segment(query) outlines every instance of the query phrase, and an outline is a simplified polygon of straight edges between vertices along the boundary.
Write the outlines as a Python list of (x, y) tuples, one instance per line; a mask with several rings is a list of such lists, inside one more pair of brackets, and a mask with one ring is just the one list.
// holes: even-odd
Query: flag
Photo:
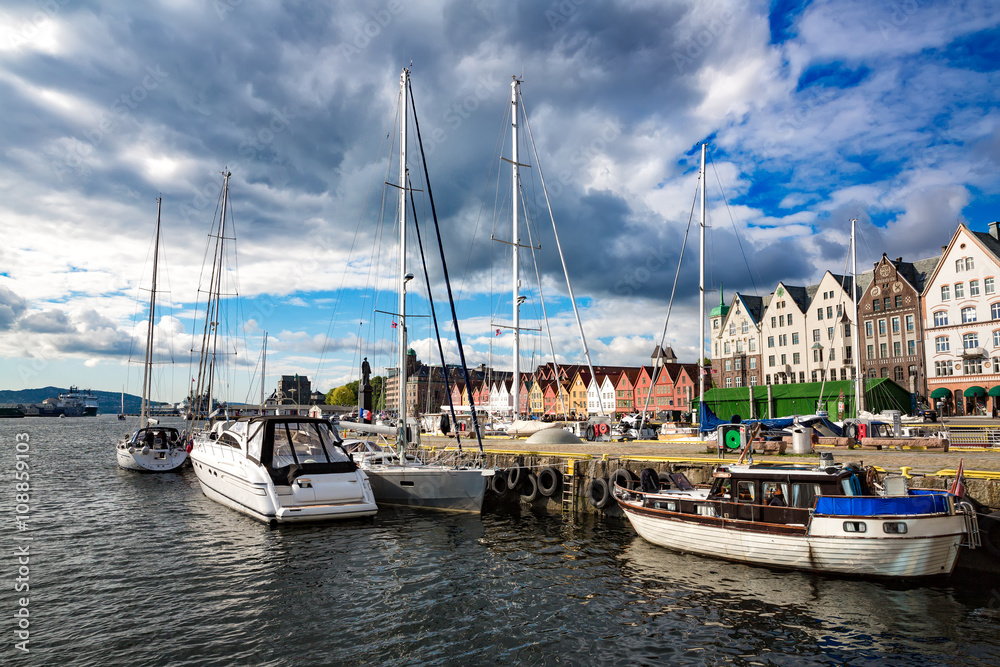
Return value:
[(395, 329), (396, 327), (397, 329), (397, 322), (393, 321), (391, 323), (391, 328)]
[(360, 415), (363, 420), (369, 420), (372, 418), (372, 414), (371, 410), (366, 409), (362, 409), (361, 411), (361, 415)]
[(955, 495), (960, 498), (964, 496), (965, 490), (964, 468), (963, 463), (963, 459), (961, 459), (956, 473), (955, 478), (949, 490), (950, 493)]
[(501, 334), (501, 328), (500, 330), (499, 328), (495, 330), (495, 334), (496, 336), (500, 336)]

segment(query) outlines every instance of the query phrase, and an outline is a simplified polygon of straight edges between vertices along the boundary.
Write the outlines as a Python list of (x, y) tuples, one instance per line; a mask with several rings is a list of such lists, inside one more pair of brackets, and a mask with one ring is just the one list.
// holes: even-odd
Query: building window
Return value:
[(872, 307), (873, 311), (879, 311), (881, 306), (881, 303), (879, 299), (873, 299), (872, 303)]
[(941, 285), (941, 300), (950, 300), (950, 285)]
[(993, 333), (993, 341), (994, 347), (1000, 347), (1000, 330), (994, 330)]
[(735, 370), (739, 371), (742, 370), (742, 359), (738, 358), (734, 360), (734, 366)]
[(742, 352), (742, 343), (741, 339), (736, 341), (735, 350), (737, 354), (743, 353)]
[(896, 366), (894, 369), (894, 380), (898, 383), (904, 382), (904, 370), (902, 366)]
[(749, 378), (749, 382), (748, 382), (750, 386), (757, 386), (758, 382), (757, 377), (756, 375), (751, 375)]
[(832, 340), (834, 336), (834, 327), (828, 327), (828, 340)]
[(769, 367), (774, 367), (775, 365), (775, 356), (773, 355), (769, 355), (768, 362)]
[(833, 311), (832, 306), (827, 306), (826, 309), (826, 316), (829, 320), (833, 318)]
[(878, 332), (880, 336), (886, 335), (886, 319), (878, 319)]
[(731, 354), (731, 345), (728, 341), (724, 343), (724, 354), (728, 355)]
[(730, 377), (726, 377), (725, 380), (725, 387), (727, 388), (731, 388), (732, 386), (732, 378)]
[(793, 321), (793, 317), (792, 313), (788, 313), (790, 314), (787, 314), (787, 323), (788, 325), (792, 325)]
[(884, 300), (884, 309), (889, 311), (890, 307), (890, 297), (885, 297)]
[(748, 321), (744, 320), (741, 325), (741, 329), (744, 334), (748, 333)]
[(935, 361), (935, 376), (939, 377), (944, 376), (949, 376), (953, 375), (953, 367), (951, 362), (947, 361)]
[(749, 360), (749, 367), (752, 371), (757, 369), (757, 361), (756, 357), (751, 357)]
[(814, 329), (813, 332), (813, 341), (815, 342), (819, 342), (820, 340), (820, 330), (818, 329)]
[(752, 352), (751, 353), (756, 351), (756, 340), (752, 337), (749, 341), (749, 352)]
[(787, 364), (787, 355), (785, 354), (781, 354), (780, 357), (780, 362), (783, 367)]
[(813, 349), (813, 362), (822, 362), (823, 358), (822, 349)]
[(821, 307), (817, 309), (817, 319), (819, 320), (823, 320), (823, 308)]
[(901, 341), (893, 341), (893, 357), (897, 357), (901, 356)]
[(865, 323), (866, 337), (873, 337), (873, 325), (871, 321), (866, 321)]
[(960, 258), (955, 261), (955, 271), (958, 272), (962, 272), (964, 268), (964, 259)]
[(963, 373), (967, 375), (974, 374), (982, 374), (983, 370), (983, 358), (968, 358), (963, 361)]
[(1000, 319), (1000, 303), (991, 304), (991, 319), (995, 320)]
[(842, 316), (843, 314), (843, 308), (842, 304), (838, 304), (836, 307), (837, 311), (836, 312), (838, 318)]
[(976, 312), (975, 307), (966, 307), (961, 310), (962, 323), (972, 323), (977, 321)]
[(850, 346), (846, 346), (845, 349), (845, 353), (844, 358), (845, 362), (851, 362), (852, 360), (852, 347)]
[(973, 257), (968, 257), (966, 258), (965, 259), (965, 270), (968, 271), (973, 269), (974, 267)]
[(798, 332), (793, 332), (792, 335), (792, 344), (797, 346), (800, 342), (800, 340)]
[(902, 308), (903, 304), (903, 299), (902, 295), (897, 295), (894, 297), (895, 301), (894, 304), (896, 309)]
[(887, 343), (879, 343), (879, 358), (887, 358)]
[(741, 376), (736, 376), (735, 379), (735, 387), (741, 387), (742, 385), (742, 380)]
[(911, 339), (907, 341), (907, 352), (908, 356), (912, 356), (916, 354), (916, 348), (915, 350), (916, 341)]
[(849, 338), (851, 335), (851, 325), (849, 322), (844, 324), (844, 336)]
[(776, 328), (777, 326), (777, 318), (774, 316), (772, 316), (771, 319), (771, 326), (772, 328)]
[(731, 335), (735, 335), (736, 333), (736, 327), (735, 323), (730, 323), (729, 330), (729, 334)]
[(967, 350), (972, 349), (978, 347), (978, 333), (968, 333), (963, 335), (963, 347)]
[(873, 359), (874, 357), (874, 346), (870, 344), (866, 346), (867, 358), (868, 359)]
[(984, 290), (985, 294), (989, 295), (995, 292), (994, 282), (994, 278), (989, 277), (984, 279)]
[(767, 347), (770, 348), (774, 348), (774, 337), (770, 335), (767, 339)]
[(732, 370), (732, 362), (730, 359), (726, 359), (724, 363), (724, 369), (727, 373), (728, 372)]
[(934, 326), (948, 326), (948, 317), (946, 311), (940, 311), (934, 313)]
[(785, 317), (784, 315), (780, 315), (779, 318), (779, 326), (783, 327), (785, 324)]
[(969, 285), (970, 297), (980, 296), (979, 284), (979, 280), (970, 280)]
[(818, 372), (814, 369), (811, 373), (811, 382), (818, 382)]
[(714, 330), (719, 328), (720, 321), (717, 317), (712, 320)]
[(799, 365), (800, 363), (800, 353), (798, 352), (794, 352), (793, 355), (793, 365)]
[(831, 348), (829, 354), (829, 361), (835, 361), (835, 348)]
[(882, 367), (880, 370), (880, 376), (883, 378), (888, 378), (889, 375), (887, 367)]
[(779, 336), (779, 346), (787, 346), (787, 334), (782, 334), (780, 335)]
[(768, 373), (765, 377), (765, 384), (769, 385), (772, 384), (771, 379), (771, 375), (769, 374)]
[(914, 330), (914, 315), (905, 315), (905, 325), (907, 333), (912, 333)]
[(955, 287), (955, 295), (956, 299), (964, 298), (964, 283), (956, 283), (954, 287)]
[(892, 333), (897, 334), (900, 332), (900, 317), (893, 317), (891, 320)]

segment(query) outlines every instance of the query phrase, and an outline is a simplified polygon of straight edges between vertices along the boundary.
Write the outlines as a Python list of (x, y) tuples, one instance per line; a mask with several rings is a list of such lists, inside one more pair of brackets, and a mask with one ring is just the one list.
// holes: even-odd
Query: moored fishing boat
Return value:
[(716, 468), (711, 489), (666, 489), (632, 490), (615, 486), (615, 499), (639, 535), (650, 542), (670, 549), (751, 564), (832, 574), (881, 577), (919, 577), (952, 573), (961, 547), (975, 548), (980, 543), (974, 508), (947, 491), (916, 489), (897, 495), (876, 495), (868, 470), (856, 466), (754, 465), (738, 464)]

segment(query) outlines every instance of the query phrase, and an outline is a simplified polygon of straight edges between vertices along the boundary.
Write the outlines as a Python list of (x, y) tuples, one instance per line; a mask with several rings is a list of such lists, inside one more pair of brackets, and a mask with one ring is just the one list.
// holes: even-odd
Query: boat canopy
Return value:
[[(724, 420), (718, 417), (704, 401), (699, 405), (699, 430), (702, 432), (711, 432), (716, 430), (719, 425), (731, 423), (729, 420)], [(742, 420), (741, 423), (752, 425), (759, 423), (765, 428), (774, 430), (788, 428), (795, 422), (793, 417), (774, 419)]]
[(305, 474), (353, 473), (358, 468), (334, 436), (330, 423), (324, 419), (303, 417), (271, 416), (237, 422), (229, 431), (241, 428), (237, 433), (246, 434), (247, 458), (264, 466), (276, 484), (290, 484), (296, 477)]
[(935, 514), (949, 514), (949, 506), (946, 494), (916, 494), (907, 496), (892, 497), (854, 496), (821, 496), (816, 500), (815, 514), (841, 516), (901, 516)]

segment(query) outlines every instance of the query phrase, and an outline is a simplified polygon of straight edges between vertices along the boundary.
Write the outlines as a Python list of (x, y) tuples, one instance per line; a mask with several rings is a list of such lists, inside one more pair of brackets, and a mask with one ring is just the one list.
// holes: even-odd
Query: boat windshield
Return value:
[(295, 464), (299, 465), (317, 463), (349, 463), (349, 458), (341, 448), (335, 444), (328, 424), (315, 422), (287, 422), (275, 424), (272, 468), (276, 469)]

